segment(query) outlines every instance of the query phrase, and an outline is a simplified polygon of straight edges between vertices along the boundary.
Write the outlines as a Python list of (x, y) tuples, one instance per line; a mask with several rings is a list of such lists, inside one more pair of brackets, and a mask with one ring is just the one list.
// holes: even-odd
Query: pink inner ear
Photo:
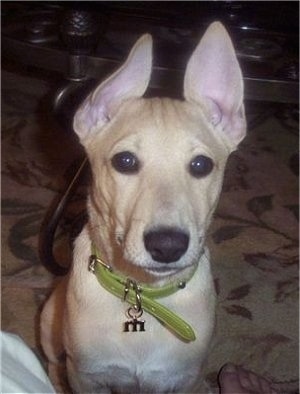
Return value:
[(241, 88), (241, 73), (234, 53), (228, 43), (224, 42), (224, 39), (220, 40), (216, 39), (216, 43), (204, 42), (194, 53), (191, 66), (191, 71), (193, 74), (193, 85), (192, 89), (198, 91), (193, 93), (203, 97), (207, 97), (213, 100), (219, 107), (222, 113), (228, 115), (237, 110), (237, 106), (241, 104), (241, 97), (242, 93)]
[(141, 97), (144, 93), (148, 85), (150, 79), (152, 64), (152, 40), (150, 35), (146, 34), (139, 39), (131, 51), (125, 63), (113, 74), (96, 88), (94, 92), (90, 94), (76, 114), (74, 121), (74, 129), (81, 138), (86, 136), (92, 128), (98, 124), (99, 128), (110, 120), (115, 110), (120, 104), (123, 101), (130, 98)]
[[(215, 126), (222, 122), (222, 129), (235, 144), (237, 137), (242, 139), (246, 132), (241, 125), (240, 111), (243, 106), (243, 81), (241, 72), (232, 43), (225, 29), (218, 21), (210, 25), (191, 57), (188, 63), (184, 80), (184, 95), (186, 100), (195, 102), (200, 104), (204, 102), (208, 109), (211, 122)], [(239, 122), (234, 118), (239, 117)], [(238, 130), (234, 129), (238, 126)]]
[(108, 81), (103, 86), (98, 92), (94, 93), (91, 102), (90, 106), (90, 110), (95, 112), (96, 116), (104, 120), (110, 119), (112, 110), (115, 106), (119, 104), (122, 99), (126, 99), (129, 96), (133, 97), (137, 95), (137, 86), (136, 86), (139, 82), (136, 76), (140, 74), (142, 69), (142, 64), (138, 62), (129, 65), (120, 72), (112, 79)]
[(205, 100), (209, 114), (209, 118), (213, 126), (217, 126), (222, 120), (222, 113), (220, 108), (217, 104), (216, 102), (209, 98), (206, 98)]
[(84, 137), (92, 127), (96, 125), (100, 120), (103, 124), (109, 122), (109, 117), (106, 110), (106, 106), (98, 106), (91, 104), (91, 99), (89, 96), (76, 115), (77, 127), (78, 128), (82, 129), (82, 131), (86, 131), (86, 133), (81, 132), (81, 136)]

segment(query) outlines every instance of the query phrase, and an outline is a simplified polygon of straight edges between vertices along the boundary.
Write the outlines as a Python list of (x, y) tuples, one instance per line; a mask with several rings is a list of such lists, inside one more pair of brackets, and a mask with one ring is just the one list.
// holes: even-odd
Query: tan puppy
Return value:
[(243, 80), (230, 38), (221, 23), (211, 24), (189, 60), (184, 79), (184, 101), (161, 98), (143, 99), (143, 95), (149, 83), (152, 64), (152, 41), (149, 35), (142, 36), (134, 46), (125, 64), (101, 84), (88, 96), (75, 115), (74, 128), (86, 150), (92, 168), (93, 180), (88, 201), (89, 222), (76, 241), (73, 264), (69, 276), (55, 291), (45, 306), (42, 316), (42, 345), (51, 363), (58, 364), (62, 355), (66, 354), (69, 383), (76, 393), (179, 393), (202, 392), (201, 366), (206, 356), (214, 325), (214, 310), (215, 298), (208, 253), (204, 246), (206, 233), (220, 193), (226, 160), (245, 135), (246, 129), (243, 102)]

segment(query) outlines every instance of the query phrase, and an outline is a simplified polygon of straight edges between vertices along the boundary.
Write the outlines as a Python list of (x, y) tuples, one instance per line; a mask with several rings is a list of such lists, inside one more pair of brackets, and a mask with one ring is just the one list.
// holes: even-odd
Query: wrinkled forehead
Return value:
[(193, 110), (193, 105), (183, 101), (169, 99), (167, 98), (154, 98), (152, 99), (141, 99), (131, 102), (125, 103), (119, 114), (119, 120), (124, 126), (126, 121), (128, 127), (145, 134), (150, 133), (154, 136), (158, 133), (161, 137), (165, 136), (177, 138), (182, 135), (186, 137), (187, 134), (199, 134), (201, 128), (206, 129), (205, 124), (205, 116), (199, 105), (197, 110)]
[(158, 151), (163, 149), (171, 154), (173, 149), (182, 150), (187, 150), (200, 149), (201, 153), (205, 153), (215, 155), (229, 155), (221, 138), (213, 127), (209, 122), (203, 108), (198, 105), (189, 103), (185, 101), (176, 100), (165, 98), (153, 98), (151, 99), (140, 99), (127, 101), (122, 105), (111, 124), (104, 132), (102, 137), (100, 132), (99, 135), (100, 139), (106, 139), (104, 146), (117, 145), (118, 149), (130, 149), (131, 146), (137, 150), (146, 144), (147, 145)]

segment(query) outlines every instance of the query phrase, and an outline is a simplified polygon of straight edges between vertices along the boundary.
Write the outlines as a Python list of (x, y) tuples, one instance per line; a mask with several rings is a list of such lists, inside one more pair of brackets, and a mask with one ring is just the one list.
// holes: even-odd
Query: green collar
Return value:
[(196, 340), (195, 334), (191, 326), (176, 314), (153, 299), (169, 296), (180, 290), (184, 289), (186, 282), (192, 278), (196, 270), (197, 266), (190, 277), (185, 281), (181, 281), (177, 283), (167, 285), (159, 288), (136, 284), (136, 282), (122, 275), (112, 272), (112, 268), (102, 261), (94, 245), (92, 245), (92, 254), (90, 257), (89, 270), (95, 274), (99, 283), (108, 291), (114, 295), (126, 301), (135, 307), (136, 306), (137, 296), (141, 304), (141, 308), (155, 317), (164, 325), (174, 332), (181, 340), (188, 342)]

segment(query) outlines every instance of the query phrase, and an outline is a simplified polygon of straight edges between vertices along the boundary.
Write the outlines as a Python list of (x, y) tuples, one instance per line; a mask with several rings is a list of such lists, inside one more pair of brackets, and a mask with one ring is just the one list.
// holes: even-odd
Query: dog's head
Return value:
[(197, 263), (202, 253), (205, 235), (220, 193), (225, 165), (228, 156), (245, 136), (246, 130), (243, 101), (243, 81), (239, 65), (230, 38), (222, 25), (217, 22), (210, 25), (188, 62), (184, 78), (184, 101), (161, 98), (146, 99), (142, 97), (149, 83), (152, 65), (152, 37), (146, 34), (138, 40), (122, 67), (97, 87), (82, 104), (74, 117), (74, 128), (87, 152), (93, 173), (93, 184), (90, 200), (90, 219), (93, 229), (92, 238), (99, 243), (110, 263), (127, 272), (133, 268), (144, 271), (158, 278), (170, 275)]

